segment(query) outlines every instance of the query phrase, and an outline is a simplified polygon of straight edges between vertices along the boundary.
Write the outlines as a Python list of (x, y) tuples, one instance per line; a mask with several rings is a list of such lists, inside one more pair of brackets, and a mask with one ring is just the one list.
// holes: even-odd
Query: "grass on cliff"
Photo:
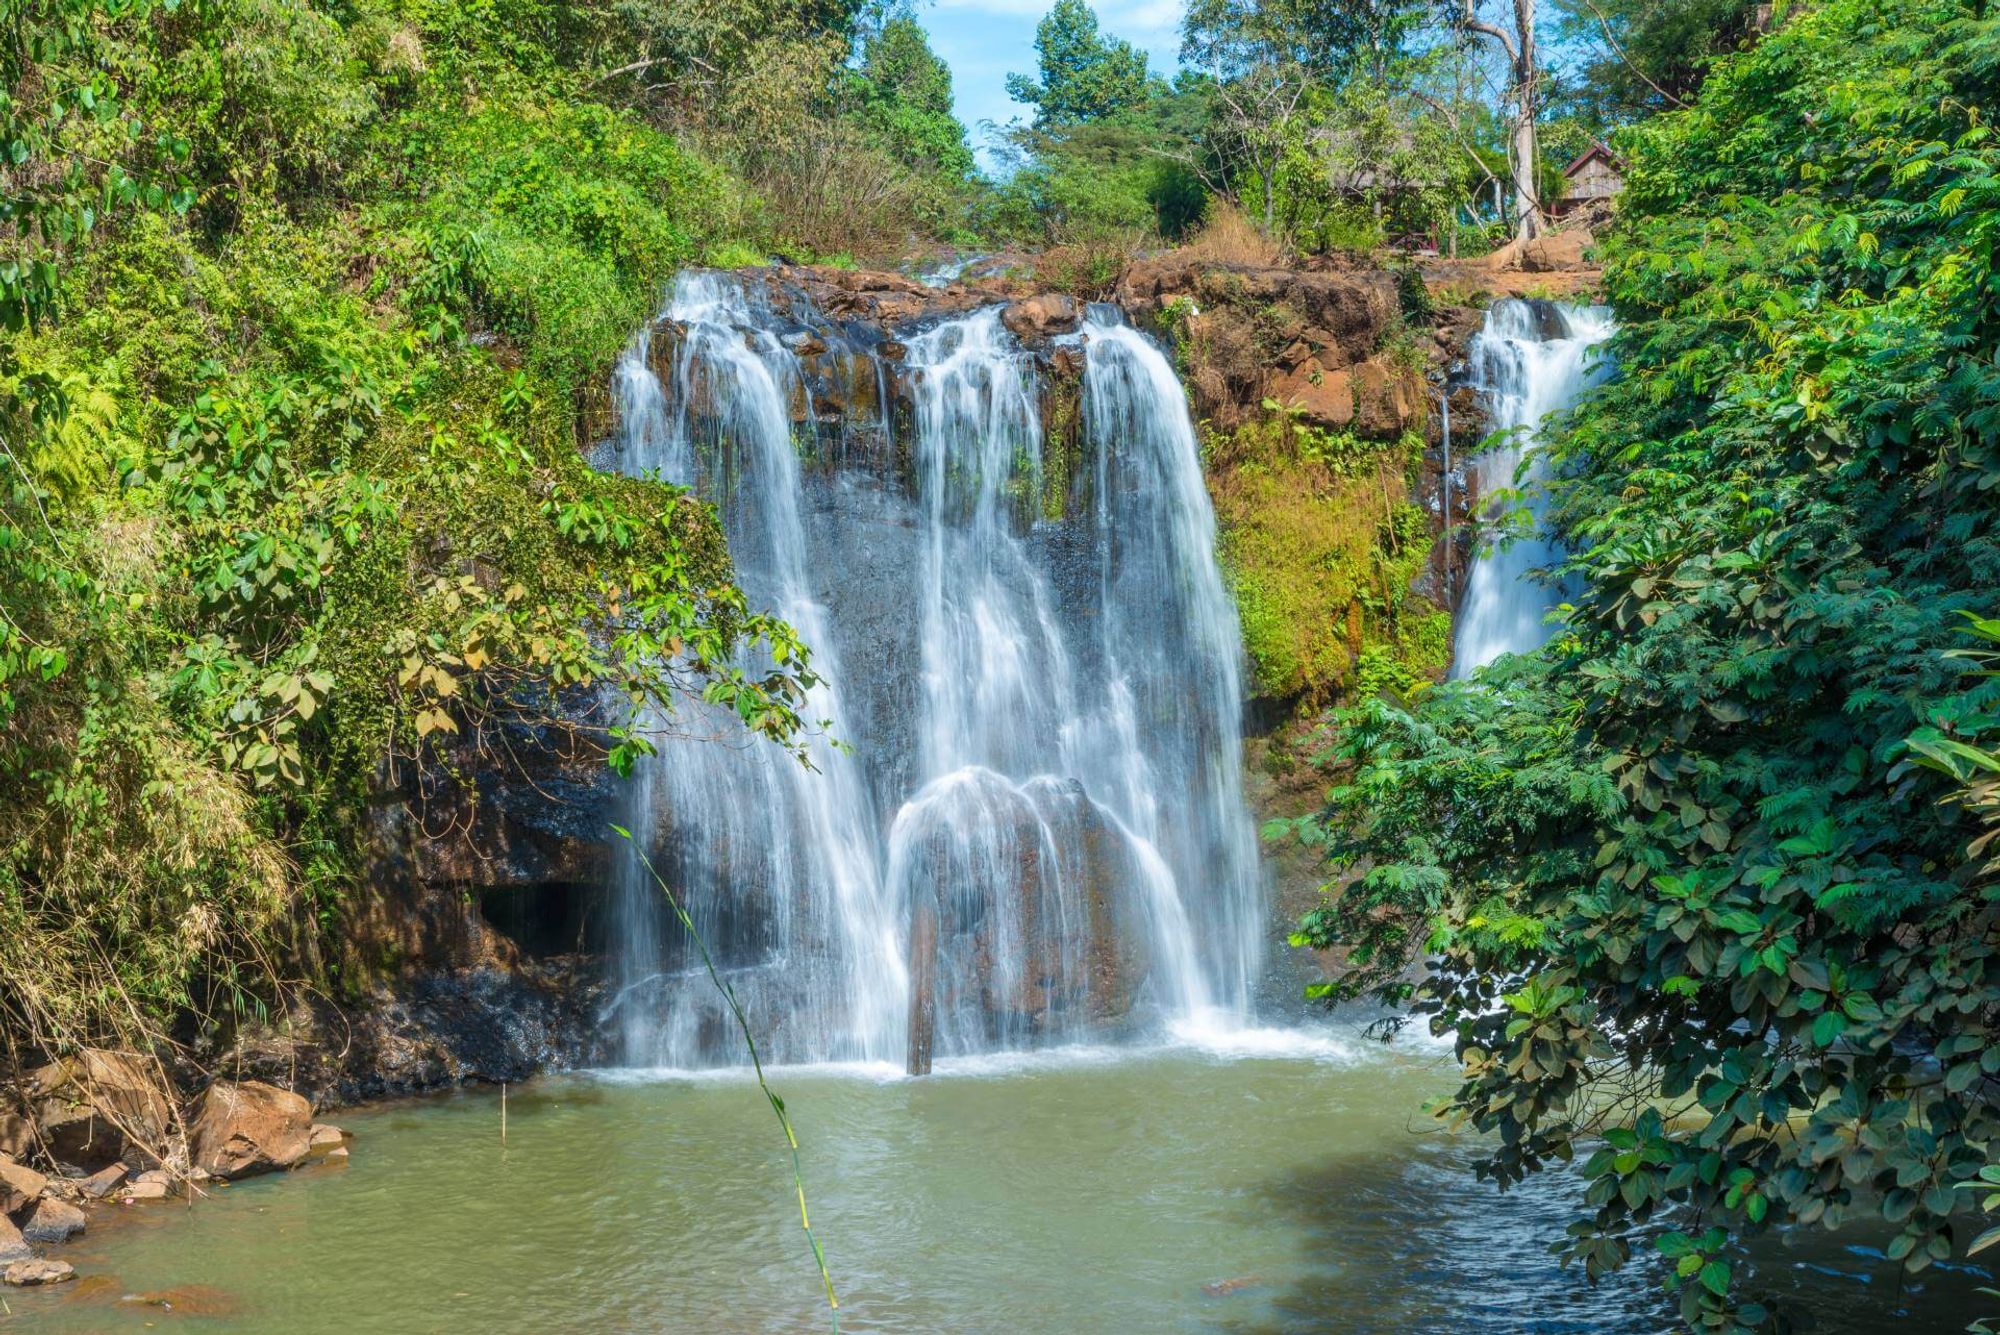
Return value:
[(1259, 694), (1315, 707), (1352, 691), (1406, 690), (1443, 670), (1449, 655), (1449, 616), (1409, 589), (1428, 558), (1432, 537), (1428, 514), (1410, 502), (1410, 477), (1421, 461), (1421, 440), (1413, 435), (1389, 443), (1308, 427), (1277, 411), (1230, 432), (1207, 432), (1208, 474), (1220, 530), (1222, 561), (1233, 588)]

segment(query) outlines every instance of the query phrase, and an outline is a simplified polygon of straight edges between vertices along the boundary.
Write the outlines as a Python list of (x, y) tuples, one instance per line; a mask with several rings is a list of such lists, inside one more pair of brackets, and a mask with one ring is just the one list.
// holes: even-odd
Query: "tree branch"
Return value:
[[(634, 73), (684, 58), (671, 56), (664, 56), (635, 61), (607, 72), (594, 80), (590, 86), (594, 87), (626, 74)], [(698, 56), (686, 56), (685, 60), (706, 70), (711, 74), (719, 76), (721, 72)]]
[(1632, 61), (1613, 33), (1606, 17), (1594, 0), (1582, 0), (1596, 17), (1612, 51), (1627, 68), (1657, 93), (1678, 108), (1685, 108), (1688, 104), (1656, 83)]
[(1488, 36), (1499, 43), (1508, 56), (1510, 63), (1518, 65), (1520, 57), (1519, 52), (1511, 36), (1503, 29), (1478, 18), (1474, 9), (1474, 0), (1464, 0), (1464, 7), (1457, 25), (1463, 30)]

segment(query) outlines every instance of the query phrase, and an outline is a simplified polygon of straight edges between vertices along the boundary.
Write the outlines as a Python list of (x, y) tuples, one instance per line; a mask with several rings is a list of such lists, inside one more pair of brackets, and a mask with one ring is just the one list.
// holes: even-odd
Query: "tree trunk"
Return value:
[(1457, 23), (1462, 33), (1475, 33), (1492, 39), (1507, 56), (1510, 78), (1509, 100), (1513, 103), (1510, 151), (1512, 183), (1515, 197), (1514, 228), (1517, 239), (1530, 239), (1545, 230), (1537, 180), (1538, 151), (1536, 130), (1538, 69), (1535, 33), (1535, 0), (1513, 0), (1514, 22), (1512, 31), (1485, 21), (1478, 13), (1478, 0), (1464, 0)]
[(1525, 240), (1545, 231), (1537, 174), (1538, 163), (1537, 122), (1538, 101), (1537, 90), (1538, 77), (1535, 32), (1535, 0), (1514, 0), (1516, 31), (1513, 72), (1515, 88), (1516, 114), (1512, 146), (1513, 172), (1516, 201), (1516, 235)]
[(1513, 138), (1512, 153), (1516, 213), (1515, 230), (1517, 236), (1524, 239), (1539, 235), (1544, 230), (1543, 219), (1537, 192), (1536, 174), (1537, 152), (1536, 130), (1533, 120), (1525, 118), (1517, 122)]

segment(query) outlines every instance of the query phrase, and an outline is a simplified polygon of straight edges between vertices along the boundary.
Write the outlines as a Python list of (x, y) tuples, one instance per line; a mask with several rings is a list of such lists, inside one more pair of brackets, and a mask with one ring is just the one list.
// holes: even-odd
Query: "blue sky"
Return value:
[[(951, 66), (957, 112), (984, 164), (991, 164), (980, 122), (987, 119), (1003, 126), (1010, 118), (1027, 115), (1027, 109), (1009, 99), (1004, 86), (1008, 73), (1035, 74), (1034, 30), (1053, 0), (935, 0), (918, 8), (918, 17), (928, 31), (933, 48)], [(1152, 70), (1170, 74), (1175, 67), (1183, 0), (1095, 0), (1101, 31), (1132, 42), (1148, 53)]]

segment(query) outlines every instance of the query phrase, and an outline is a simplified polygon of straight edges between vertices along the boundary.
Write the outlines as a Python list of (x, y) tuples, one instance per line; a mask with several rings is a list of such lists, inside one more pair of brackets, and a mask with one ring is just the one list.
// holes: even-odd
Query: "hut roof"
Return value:
[(1563, 176), (1572, 177), (1593, 160), (1600, 159), (1622, 174), (1625, 168), (1623, 160), (1610, 149), (1601, 139), (1593, 142), (1563, 169)]

